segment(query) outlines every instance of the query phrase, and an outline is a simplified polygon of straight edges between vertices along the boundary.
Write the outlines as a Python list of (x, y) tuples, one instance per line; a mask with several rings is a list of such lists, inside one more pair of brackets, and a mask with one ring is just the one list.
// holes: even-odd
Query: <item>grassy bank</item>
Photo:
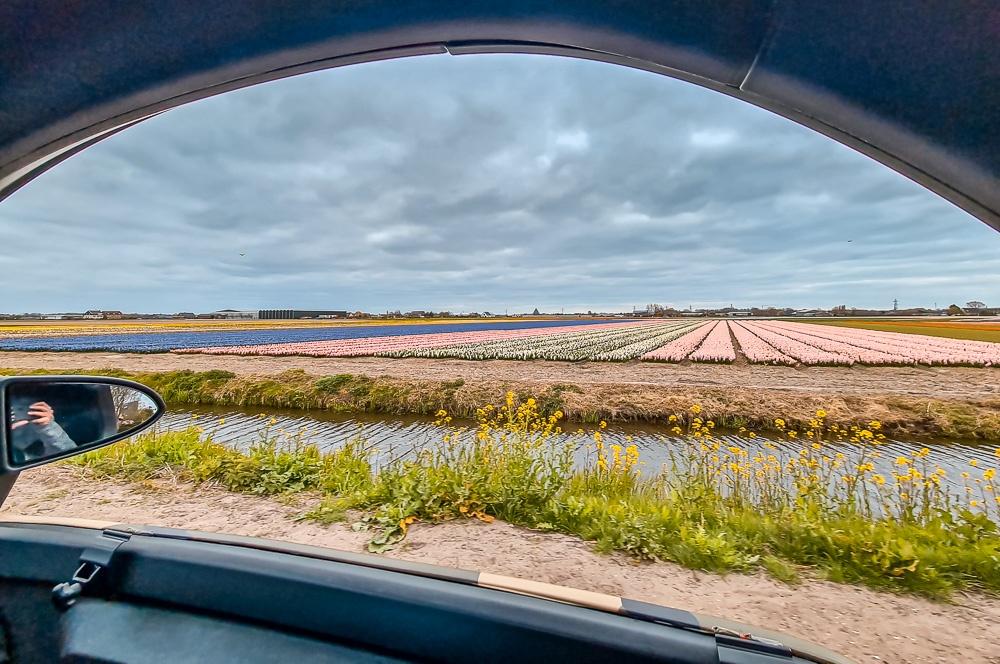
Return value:
[[(816, 409), (826, 409), (829, 422), (847, 426), (878, 419), (887, 433), (898, 436), (931, 436), (970, 440), (1000, 441), (1000, 397), (975, 400), (951, 400), (892, 395), (848, 395), (835, 397), (776, 390), (736, 388), (676, 388), (648, 385), (592, 384), (582, 386), (556, 383), (545, 385), (486, 380), (467, 383), (461, 379), (449, 381), (420, 380), (347, 374), (318, 377), (297, 369), (270, 376), (237, 375), (227, 371), (194, 371), (129, 372), (111, 368), (98, 370), (72, 369), (35, 370), (34, 374), (76, 374), (114, 376), (136, 380), (158, 391), (168, 404), (180, 406), (198, 405), (284, 408), (349, 413), (369, 413), (431, 415), (442, 408), (457, 417), (473, 418), (480, 404), (500, 402), (507, 391), (514, 391), (518, 398), (536, 397), (542, 414), (562, 412), (565, 420), (575, 422), (663, 422), (672, 413), (680, 413), (685, 423), (687, 404), (698, 402), (718, 425), (729, 428), (752, 427), (758, 430), (774, 430), (772, 413), (780, 412), (792, 426), (807, 425)], [(0, 375), (24, 374), (24, 370), (0, 369)]]
[[(689, 567), (715, 571), (763, 569), (791, 583), (805, 570), (836, 580), (942, 598), (961, 587), (1000, 592), (1000, 501), (995, 492), (996, 469), (973, 467), (963, 477), (964, 491), (949, 492), (945, 475), (926, 448), (897, 459), (892, 476), (877, 475), (869, 462), (879, 457), (884, 436), (879, 422), (848, 428), (829, 423), (824, 411), (815, 412), (806, 429), (793, 429), (783, 420), (773, 421), (790, 443), (758, 454), (719, 441), (700, 404), (686, 411), (685, 442), (672, 449), (671, 462), (661, 474), (638, 473), (643, 461), (637, 448), (605, 444), (599, 429), (588, 442), (588, 459), (582, 466), (573, 462), (574, 443), (556, 444), (562, 413), (542, 414), (539, 401), (509, 394), (497, 405), (477, 409), (477, 428), (459, 444), (460, 432), (442, 410), (438, 422), (449, 430), (439, 445), (375, 470), (362, 439), (326, 455), (302, 439), (279, 445), (265, 426), (259, 442), (244, 453), (204, 439), (198, 429), (146, 435), (69, 460), (95, 474), (141, 481), (165, 473), (196, 482), (215, 482), (233, 491), (264, 495), (311, 492), (317, 503), (302, 517), (322, 522), (343, 521), (351, 514), (364, 515), (354, 526), (371, 531), (371, 549), (377, 552), (402, 540), (414, 521), (432, 522), (457, 518), (500, 519), (531, 528), (569, 533), (596, 542), (599, 549), (624, 551), (642, 558), (671, 560)], [(857, 444), (862, 456), (852, 465), (826, 446), (832, 440)]]

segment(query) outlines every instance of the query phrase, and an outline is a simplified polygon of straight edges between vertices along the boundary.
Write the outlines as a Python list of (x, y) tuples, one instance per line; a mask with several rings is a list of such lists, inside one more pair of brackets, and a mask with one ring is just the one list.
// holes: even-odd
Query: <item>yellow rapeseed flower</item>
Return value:
[(895, 460), (896, 465), (905, 466), (912, 462), (910, 459), (904, 456), (900, 456)]
[(668, 418), (668, 422), (673, 423), (677, 421), (677, 416), (675, 415), (670, 415)]
[(700, 405), (696, 404), (691, 406), (690, 411), (696, 415), (702, 412), (702, 408)]
[(876, 430), (880, 429), (882, 425), (880, 421), (876, 420), (875, 420), (868, 422), (868, 427), (871, 429)]
[(978, 467), (978, 461), (979, 460), (973, 459), (969, 461), (969, 465), (973, 467)]
[(996, 470), (991, 468), (984, 471), (983, 474), (983, 479), (988, 481), (994, 478), (996, 474)]
[(782, 428), (786, 426), (786, 422), (782, 419), (778, 418), (774, 420), (774, 423), (777, 428)]
[(872, 479), (877, 485), (881, 486), (885, 484), (885, 479), (883, 475), (879, 474), (872, 475)]

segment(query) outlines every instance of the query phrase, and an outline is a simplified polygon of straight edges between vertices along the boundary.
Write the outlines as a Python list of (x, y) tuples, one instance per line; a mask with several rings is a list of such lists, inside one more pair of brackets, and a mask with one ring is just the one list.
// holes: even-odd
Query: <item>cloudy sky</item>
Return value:
[(628, 310), (634, 305), (848, 306), (873, 307), (945, 305), (974, 299), (1000, 304), (1000, 234), (881, 165), (781, 118), (716, 93), (656, 75), (598, 63), (531, 56), (434, 56), (349, 67), (262, 85), (178, 108), (100, 143), (42, 176), (0, 205), (0, 262), (9, 276), (0, 311), (59, 311), (98, 308), (132, 311), (206, 311), (222, 308), (271, 308), (508, 310)]

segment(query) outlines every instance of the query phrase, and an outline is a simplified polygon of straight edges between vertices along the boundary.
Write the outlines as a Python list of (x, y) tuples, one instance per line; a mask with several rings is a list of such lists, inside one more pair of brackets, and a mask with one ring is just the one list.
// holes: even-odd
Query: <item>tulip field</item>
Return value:
[(180, 348), (173, 352), (236, 355), (341, 357), (366, 356), (398, 358), (447, 358), (467, 360), (505, 360), (698, 362), (730, 363), (744, 360), (750, 363), (786, 365), (951, 365), (1000, 367), (1000, 343), (772, 320), (736, 321), (646, 320), (500, 329), (470, 329), (307, 341)]

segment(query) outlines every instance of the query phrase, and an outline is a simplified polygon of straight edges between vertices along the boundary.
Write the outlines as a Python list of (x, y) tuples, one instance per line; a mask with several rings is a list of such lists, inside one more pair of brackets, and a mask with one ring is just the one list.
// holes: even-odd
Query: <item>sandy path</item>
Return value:
[[(668, 563), (641, 563), (621, 555), (599, 555), (586, 543), (571, 537), (524, 530), (502, 523), (487, 525), (472, 520), (432, 526), (415, 526), (401, 549), (388, 555), (409, 560), (480, 570), (600, 591), (729, 618), (792, 633), (835, 650), (862, 662), (952, 662), (959, 654), (964, 662), (999, 662), (1000, 599), (974, 595), (957, 596), (954, 604), (937, 604), (914, 597), (880, 593), (861, 588), (811, 580), (790, 587), (762, 575), (718, 575), (699, 573)], [(77, 469), (51, 466), (24, 473), (0, 513), (46, 514), (153, 524), (257, 536), (356, 551), (364, 548), (365, 536), (340, 523), (327, 527), (311, 523), (296, 523), (290, 518), (302, 512), (302, 506), (269, 499), (241, 495), (211, 487), (161, 481), (138, 484), (83, 479)]]
[(785, 390), (838, 395), (897, 394), (946, 398), (978, 398), (1000, 396), (1000, 368), (938, 367), (792, 367), (759, 365), (665, 364), (642, 362), (616, 363), (578, 363), (535, 361), (468, 361), (448, 359), (336, 358), (211, 356), (207, 355), (46, 352), (0, 352), (0, 367), (9, 368), (97, 369), (110, 367), (133, 371), (196, 370), (224, 369), (240, 374), (275, 374), (294, 368), (318, 375), (345, 373), (417, 379), (548, 383), (650, 385), (683, 388), (699, 387)]

